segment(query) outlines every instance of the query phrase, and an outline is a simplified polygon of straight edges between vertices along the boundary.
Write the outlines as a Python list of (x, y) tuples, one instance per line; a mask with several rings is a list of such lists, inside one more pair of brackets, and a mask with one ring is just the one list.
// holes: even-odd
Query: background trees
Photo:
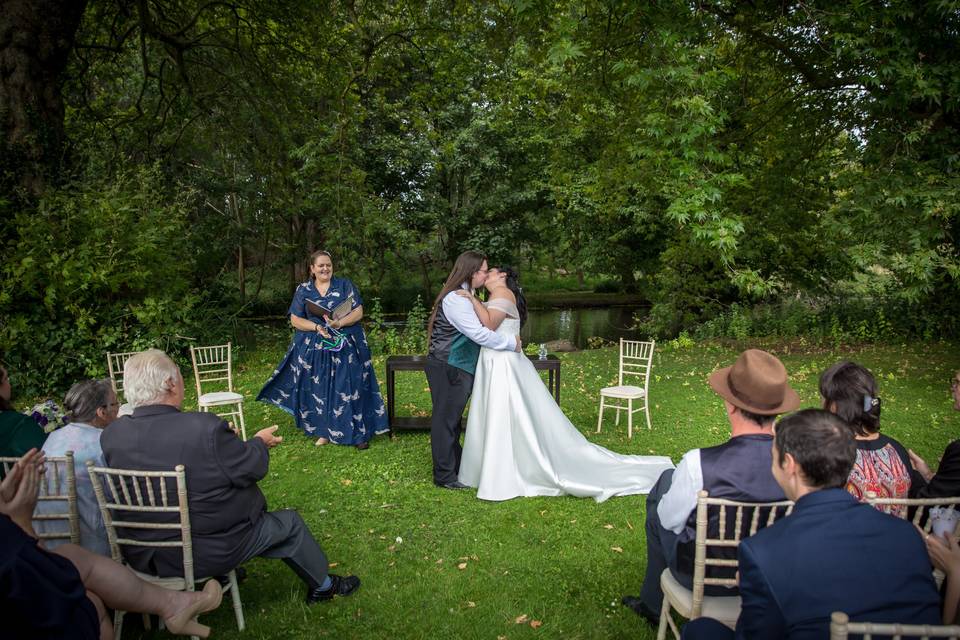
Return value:
[[(905, 330), (933, 336), (957, 332), (957, 199), (958, 3), (697, 2), (638, 3), (627, 0), (520, 0), (492, 2), (202, 2), (198, 0), (89, 0), (85, 3), (3, 1), (0, 5), (0, 92), (2, 107), (0, 354), (41, 384), (95, 372), (104, 350), (220, 334), (242, 317), (282, 313), (292, 285), (304, 277), (303, 257), (318, 245), (333, 250), (339, 267), (390, 309), (407, 308), (418, 294), (429, 299), (451, 258), (466, 247), (480, 247), (496, 261), (614, 279), (651, 300), (650, 330), (668, 335), (715, 317), (734, 303), (750, 304), (800, 296), (817, 304), (856, 297), (895, 307)], [(39, 364), (46, 352), (61, 354), (49, 365)]]

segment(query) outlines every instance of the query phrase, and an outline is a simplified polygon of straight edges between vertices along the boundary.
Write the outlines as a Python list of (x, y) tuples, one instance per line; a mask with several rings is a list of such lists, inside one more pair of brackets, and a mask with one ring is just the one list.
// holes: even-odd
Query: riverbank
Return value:
[(618, 293), (598, 293), (591, 291), (549, 291), (525, 292), (529, 309), (545, 309), (571, 307), (578, 308), (618, 306), (632, 306), (636, 307), (645, 306), (649, 304), (645, 297), (638, 294)]

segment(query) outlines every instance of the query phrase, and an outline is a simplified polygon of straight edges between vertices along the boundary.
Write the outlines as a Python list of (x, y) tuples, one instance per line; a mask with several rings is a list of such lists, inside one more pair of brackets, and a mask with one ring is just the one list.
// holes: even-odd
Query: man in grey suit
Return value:
[[(361, 584), (357, 577), (328, 574), (328, 560), (299, 514), (295, 510), (267, 511), (266, 499), (256, 483), (268, 474), (269, 450), (283, 440), (274, 434), (276, 426), (261, 430), (247, 442), (241, 441), (225, 421), (212, 413), (180, 412), (184, 396), (184, 381), (176, 364), (162, 351), (152, 349), (130, 357), (124, 368), (124, 395), (134, 408), (133, 414), (114, 421), (101, 435), (102, 452), (109, 467), (151, 471), (172, 470), (178, 463), (185, 466), (196, 576), (223, 575), (247, 560), (257, 556), (282, 559), (306, 584), (308, 604), (352, 593)], [(182, 555), (177, 548), (152, 547), (128, 547), (123, 550), (128, 563), (137, 570), (161, 576), (182, 575)], [(135, 530), (128, 533), (143, 539), (168, 540), (178, 534), (162, 530)], [(144, 516), (129, 514), (130, 519)]]

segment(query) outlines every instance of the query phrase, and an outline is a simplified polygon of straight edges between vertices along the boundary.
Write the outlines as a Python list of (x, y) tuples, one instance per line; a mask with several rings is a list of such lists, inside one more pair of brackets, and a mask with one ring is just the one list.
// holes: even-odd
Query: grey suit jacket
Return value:
[[(229, 428), (227, 423), (212, 413), (183, 412), (166, 404), (137, 407), (132, 415), (119, 418), (106, 428), (101, 435), (101, 445), (107, 465), (113, 468), (167, 472), (182, 463), (185, 467), (194, 552), (195, 576), (200, 577), (223, 574), (236, 567), (242, 559), (241, 552), (266, 510), (266, 500), (256, 483), (267, 474), (269, 462), (268, 447), (257, 437), (243, 443)], [(122, 548), (125, 558), (135, 569), (161, 576), (182, 575), (182, 552), (177, 548), (129, 547)], [(141, 539), (159, 540), (170, 539), (176, 535), (165, 531), (131, 530), (125, 533)], [(158, 518), (139, 514), (126, 514), (130, 518)], [(170, 483), (168, 490), (174, 490), (174, 483)]]

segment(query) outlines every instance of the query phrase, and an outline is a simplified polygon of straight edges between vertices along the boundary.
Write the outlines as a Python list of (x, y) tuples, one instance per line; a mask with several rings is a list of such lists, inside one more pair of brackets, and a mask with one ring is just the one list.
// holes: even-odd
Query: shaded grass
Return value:
[[(239, 389), (246, 394), (247, 435), (276, 422), (285, 441), (272, 452), (270, 474), (260, 483), (272, 509), (298, 508), (335, 565), (332, 572), (360, 575), (364, 585), (354, 596), (307, 608), (301, 583), (282, 562), (255, 559), (248, 564), (249, 578), (241, 587), (248, 628), (238, 634), (229, 605), (203, 618), (221, 638), (592, 638), (653, 638), (656, 634), (619, 603), (621, 595), (638, 592), (645, 565), (644, 496), (616, 497), (602, 504), (570, 497), (517, 499), (501, 503), (479, 502), (471, 491), (444, 491), (432, 486), (429, 434), (405, 431), (392, 440), (378, 436), (366, 452), (335, 446), (318, 447), (295, 429), (287, 413), (252, 400), (286, 348), (286, 334), (271, 332), (239, 358)], [(669, 455), (676, 461), (690, 448), (722, 443), (729, 435), (722, 405), (705, 383), (710, 370), (731, 363), (742, 345), (707, 344), (683, 350), (660, 349), (656, 356), (651, 384), (653, 430), (639, 424), (633, 439), (627, 439), (625, 423), (616, 428), (611, 417), (596, 435), (597, 390), (616, 379), (616, 352), (612, 349), (562, 354), (562, 406), (569, 417), (591, 440), (620, 453)], [(880, 380), (884, 431), (934, 463), (946, 444), (957, 436), (960, 416), (951, 411), (948, 384), (952, 370), (960, 367), (958, 345), (914, 343), (860, 347), (839, 352), (796, 345), (774, 349), (783, 359), (806, 407), (818, 404), (817, 375), (843, 356), (871, 368)], [(429, 396), (423, 374), (398, 374), (398, 407), (407, 415), (429, 411)], [(384, 358), (374, 359), (382, 383)], [(131, 628), (124, 637), (138, 636)], [(196, 406), (190, 397), (184, 407)]]

